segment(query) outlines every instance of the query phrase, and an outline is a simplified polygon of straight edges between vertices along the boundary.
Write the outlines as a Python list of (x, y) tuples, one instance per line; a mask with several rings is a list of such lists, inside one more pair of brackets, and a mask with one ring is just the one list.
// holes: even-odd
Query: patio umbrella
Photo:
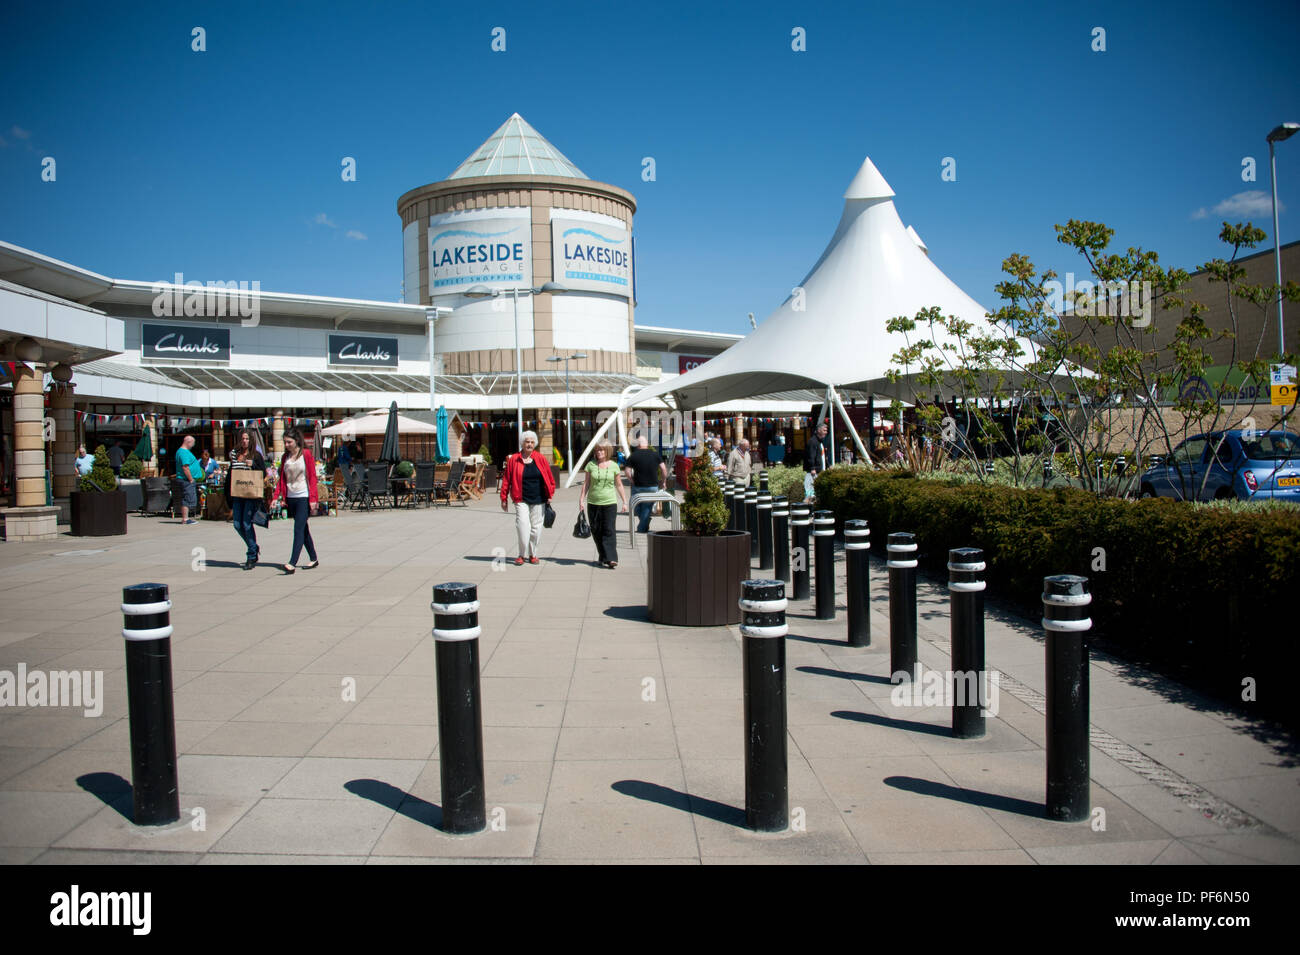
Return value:
[(449, 461), (448, 422), (448, 416), (445, 406), (438, 408), (436, 417), (437, 429), (437, 436), (436, 459), (439, 463)]
[(134, 452), (141, 461), (147, 463), (153, 456), (153, 446), (151, 438), (151, 432), (149, 428), (146, 424), (139, 442), (134, 450)]
[(400, 459), (398, 414), (395, 400), (390, 406), (384, 438), (380, 454), (378, 460), (389, 463), (397, 463)]

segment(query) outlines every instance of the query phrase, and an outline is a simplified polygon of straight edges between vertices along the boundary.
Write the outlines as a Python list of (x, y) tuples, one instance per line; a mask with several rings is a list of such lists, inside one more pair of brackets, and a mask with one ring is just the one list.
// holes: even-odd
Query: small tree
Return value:
[(682, 521), (684, 529), (697, 536), (716, 536), (726, 527), (728, 515), (723, 493), (712, 473), (707, 456), (699, 455), (694, 460), (688, 476), (688, 485), (682, 509)]
[(108, 455), (105, 446), (101, 444), (96, 449), (94, 453), (94, 462), (90, 474), (82, 477), (77, 485), (80, 492), (94, 492), (101, 491), (108, 492), (117, 490), (117, 480), (108, 462)]
[(121, 469), (121, 477), (129, 479), (139, 479), (143, 467), (143, 463), (133, 450), (127, 457), (123, 463)]

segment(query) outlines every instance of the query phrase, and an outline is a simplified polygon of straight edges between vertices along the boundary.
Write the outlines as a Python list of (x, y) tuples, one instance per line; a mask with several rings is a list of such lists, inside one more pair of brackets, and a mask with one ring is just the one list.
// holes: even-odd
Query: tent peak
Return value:
[(917, 246), (919, 248), (928, 256), (928, 248), (914, 228), (913, 226), (909, 225), (906, 230), (907, 233)]
[(895, 194), (891, 187), (874, 165), (869, 157), (866, 157), (844, 194), (845, 199), (867, 200), (892, 198)]

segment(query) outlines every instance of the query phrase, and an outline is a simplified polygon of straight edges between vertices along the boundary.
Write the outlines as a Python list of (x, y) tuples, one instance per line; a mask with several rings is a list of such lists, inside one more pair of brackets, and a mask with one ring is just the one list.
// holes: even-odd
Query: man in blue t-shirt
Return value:
[(197, 495), (196, 482), (202, 478), (202, 467), (190, 449), (194, 446), (195, 440), (192, 435), (185, 435), (182, 445), (175, 455), (176, 471), (176, 479), (181, 485), (181, 524), (193, 524), (197, 522), (189, 517), (190, 508), (197, 508)]

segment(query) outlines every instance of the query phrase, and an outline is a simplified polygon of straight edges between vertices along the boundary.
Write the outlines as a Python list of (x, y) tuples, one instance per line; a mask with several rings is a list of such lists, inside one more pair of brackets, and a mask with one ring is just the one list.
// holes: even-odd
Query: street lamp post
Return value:
[(553, 356), (547, 359), (550, 362), (564, 361), (565, 365), (566, 420), (566, 445), (567, 455), (565, 460), (566, 468), (571, 471), (572, 463), (571, 416), (571, 407), (569, 377), (569, 361), (586, 358), (587, 354), (579, 352), (572, 355), (562, 356)]
[(1300, 123), (1289, 122), (1281, 124), (1270, 131), (1266, 138), (1269, 145), (1275, 251), (1275, 265), (1278, 294), (1279, 359), (1285, 352), (1283, 316), (1283, 303), (1280, 255), (1280, 239), (1277, 200), (1276, 165), (1274, 143), (1286, 140), (1300, 130)]
[(514, 307), (514, 327), (517, 392), (517, 442), (521, 442), (523, 433), (522, 395), (522, 360), (518, 318), (518, 299), (520, 295), (536, 295), (542, 293), (560, 294), (570, 291), (566, 286), (555, 282), (546, 282), (540, 287), (521, 288), (516, 286), (509, 289), (492, 288), (479, 284), (465, 291), (465, 295), (472, 298), (497, 297), (507, 291), (512, 295)]
[(429, 374), (430, 380), (429, 384), (430, 404), (431, 411), (436, 415), (435, 379), (436, 369), (436, 355), (434, 338), (436, 321), (443, 315), (452, 313), (453, 309), (446, 307), (427, 306), (426, 311), (426, 318), (429, 324)]

